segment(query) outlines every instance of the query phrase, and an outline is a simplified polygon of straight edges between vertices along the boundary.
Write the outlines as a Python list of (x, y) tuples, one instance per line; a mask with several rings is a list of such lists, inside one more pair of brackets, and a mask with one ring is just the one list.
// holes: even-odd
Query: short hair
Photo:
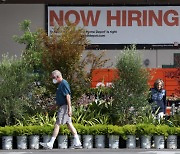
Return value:
[(157, 79), (154, 83), (154, 88), (157, 88), (157, 86), (160, 82), (162, 85), (162, 89), (164, 86), (164, 81), (161, 79)]
[(58, 77), (62, 76), (62, 73), (58, 70), (54, 70), (52, 73), (53, 76)]

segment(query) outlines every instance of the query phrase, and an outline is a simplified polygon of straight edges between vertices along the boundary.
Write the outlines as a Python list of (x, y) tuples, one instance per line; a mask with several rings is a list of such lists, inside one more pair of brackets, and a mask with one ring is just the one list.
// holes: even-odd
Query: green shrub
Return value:
[(180, 127), (176, 127), (176, 131), (178, 136), (180, 136)]
[(153, 136), (151, 135), (155, 133), (155, 128), (156, 126), (152, 124), (137, 124), (136, 127), (136, 134), (139, 136), (146, 135), (144, 136), (149, 135)]
[(113, 120), (116, 125), (134, 124), (137, 121), (134, 121), (134, 117), (136, 117), (142, 114), (143, 114), (142, 110), (145, 106), (149, 104), (147, 100), (149, 88), (148, 83), (149, 74), (146, 68), (143, 67), (141, 58), (140, 57), (136, 50), (136, 48), (134, 45), (127, 48), (125, 48), (121, 55), (120, 55), (118, 60), (116, 66), (118, 70), (118, 74), (119, 78), (118, 78), (114, 81), (114, 85), (112, 91), (113, 96), (112, 115)]
[(14, 134), (14, 127), (8, 126), (4, 126), (6, 127), (1, 127), (1, 135), (4, 136), (13, 136)]
[(100, 125), (96, 125), (89, 127), (90, 129), (89, 130), (89, 134), (96, 135), (104, 135), (108, 134), (108, 129), (107, 125), (102, 125), (98, 124)]
[(119, 126), (112, 125), (108, 125), (108, 135), (118, 135), (123, 136), (124, 134), (123, 127)]
[(168, 127), (167, 131), (168, 135), (177, 135), (178, 133), (178, 127)]
[(124, 134), (127, 135), (136, 135), (136, 125), (131, 125), (127, 124), (129, 125), (124, 125), (123, 128)]
[(89, 127), (88, 126), (84, 126), (80, 124), (74, 124), (75, 127), (78, 133), (78, 134), (85, 135), (89, 134)]
[(0, 109), (1, 107), (0, 114), (0, 125), (2, 126), (7, 125), (11, 125), (15, 124), (17, 118), (18, 119), (22, 119), (29, 111), (32, 104), (32, 102), (30, 102), (30, 94), (31, 90), (34, 87), (33, 82), (36, 77), (37, 76), (30, 71), (30, 66), (27, 65), (22, 57), (18, 59), (14, 57), (12, 58), (7, 57), (9, 56), (5, 56), (0, 63), (0, 103)]
[(166, 138), (168, 136), (168, 132), (169, 126), (165, 125), (157, 125), (155, 128), (155, 130), (153, 135), (162, 135)]
[(14, 131), (13, 129), (14, 133), (12, 133), (16, 136), (30, 135), (29, 134), (28, 126), (14, 126)]
[(62, 135), (70, 135), (71, 133), (67, 126), (68, 125), (61, 125), (60, 127), (59, 134)]

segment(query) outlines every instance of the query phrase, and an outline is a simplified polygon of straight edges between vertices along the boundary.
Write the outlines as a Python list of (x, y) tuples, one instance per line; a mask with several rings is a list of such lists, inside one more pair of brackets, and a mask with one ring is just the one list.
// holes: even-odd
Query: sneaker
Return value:
[(52, 149), (53, 148), (53, 144), (52, 146), (48, 141), (48, 143), (44, 143), (40, 142), (40, 145), (44, 147), (46, 149)]
[(82, 149), (82, 146), (80, 145), (74, 145), (69, 148), (71, 149)]

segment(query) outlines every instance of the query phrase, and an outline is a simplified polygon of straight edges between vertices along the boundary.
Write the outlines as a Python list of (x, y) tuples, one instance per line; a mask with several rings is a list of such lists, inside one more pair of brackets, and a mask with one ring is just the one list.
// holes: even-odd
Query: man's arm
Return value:
[(71, 97), (68, 93), (66, 96), (68, 108), (68, 114), (70, 118), (72, 116), (72, 112), (71, 101)]

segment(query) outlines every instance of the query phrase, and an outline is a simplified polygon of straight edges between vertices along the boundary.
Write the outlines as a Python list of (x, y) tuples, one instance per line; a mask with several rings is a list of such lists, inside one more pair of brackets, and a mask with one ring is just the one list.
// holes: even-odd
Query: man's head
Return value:
[(54, 70), (52, 73), (53, 83), (55, 84), (61, 82), (63, 80), (62, 75), (62, 73), (58, 70)]

